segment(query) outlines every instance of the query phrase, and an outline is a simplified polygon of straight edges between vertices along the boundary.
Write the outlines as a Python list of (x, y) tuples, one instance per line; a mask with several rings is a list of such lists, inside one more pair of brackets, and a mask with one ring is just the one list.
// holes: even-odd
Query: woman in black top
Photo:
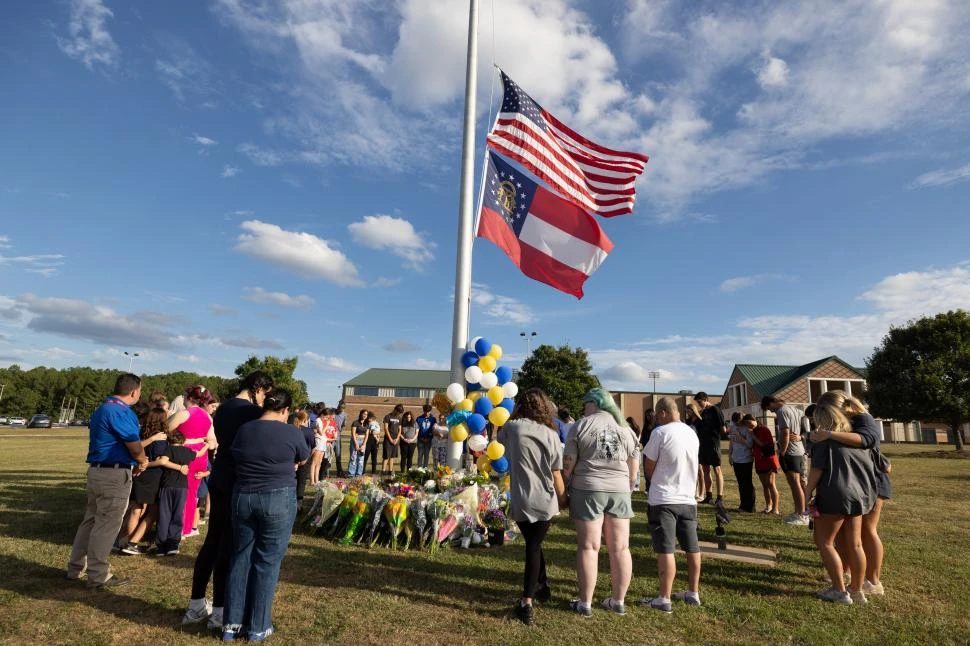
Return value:
[(363, 475), (365, 452), (369, 435), (366, 422), (368, 412), (362, 409), (359, 413), (358, 418), (351, 426), (350, 448), (351, 450), (347, 473), (348, 477), (358, 477)]
[(401, 438), (401, 421), (404, 410), (403, 405), (397, 404), (391, 413), (385, 416), (383, 420), (383, 429), (384, 433), (382, 451), (382, 473), (385, 475), (393, 475), (394, 459), (398, 457), (399, 453), (399, 446)]
[[(831, 587), (819, 593), (819, 599), (840, 603), (866, 603), (862, 589), (867, 557), (862, 547), (862, 516), (870, 512), (876, 499), (875, 473), (870, 452), (855, 450), (831, 438), (851, 431), (851, 425), (841, 408), (820, 399), (812, 416), (819, 428), (828, 431), (828, 438), (813, 445), (811, 470), (808, 478), (807, 495), (814, 496), (812, 504), (815, 516), (814, 533), (816, 543), (832, 583)], [(843, 576), (843, 557), (852, 572), (850, 591), (846, 591)], [(835, 546), (836, 539), (840, 532), (843, 551), (841, 558)]]
[(286, 422), (292, 401), (289, 392), (275, 388), (265, 399), (261, 416), (239, 428), (231, 448), (236, 474), (231, 501), (232, 532), (233, 536), (223, 622), (223, 641), (229, 641), (245, 635), (249, 641), (262, 641), (274, 632), (272, 624), (272, 606), (278, 580), (280, 566), (288, 545), (297, 511), (295, 470), (309, 458), (310, 450), (300, 429)]
[[(274, 383), (272, 377), (262, 371), (254, 371), (241, 382), (239, 393), (233, 398), (220, 405), (213, 419), (213, 424), (219, 448), (212, 466), (209, 481), (210, 508), (205, 539), (194, 564), (192, 590), (188, 609), (182, 620), (183, 625), (209, 620), (208, 629), (213, 630), (222, 630), (224, 600), (230, 552), (232, 548), (232, 536), (230, 524), (230, 498), (234, 482), (234, 467), (230, 450), (237, 431), (245, 423), (259, 417), (262, 411), (261, 407), (267, 394), (272, 390)], [(213, 582), (213, 598), (211, 604), (204, 598), (210, 575)]]
[(409, 410), (403, 413), (401, 424), (401, 431), (400, 450), (401, 460), (400, 469), (402, 474), (405, 473), (412, 467), (414, 454), (417, 446), (418, 428), (412, 413)]

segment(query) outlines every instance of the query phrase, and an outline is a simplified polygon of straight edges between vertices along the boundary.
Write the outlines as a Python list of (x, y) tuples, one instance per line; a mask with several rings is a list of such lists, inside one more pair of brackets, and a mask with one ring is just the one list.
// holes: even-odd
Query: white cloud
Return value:
[(231, 307), (214, 303), (207, 304), (207, 307), (212, 315), (217, 316), (233, 316), (237, 314), (237, 310)]
[(923, 188), (945, 186), (966, 181), (970, 181), (970, 164), (956, 168), (950, 169), (940, 169), (928, 172), (919, 176), (910, 184), (909, 188)]
[(387, 215), (364, 216), (362, 221), (349, 224), (348, 229), (354, 241), (366, 247), (374, 249), (386, 249), (405, 260), (405, 266), (416, 271), (423, 271), (433, 259), (436, 244), (427, 237), (419, 234), (408, 220)]
[(342, 358), (322, 355), (309, 351), (305, 351), (299, 355), (313, 365), (320, 369), (344, 372), (354, 372), (360, 370), (358, 366)]
[(253, 336), (240, 336), (236, 337), (221, 337), (216, 340), (225, 346), (249, 349), (260, 349), (283, 350), (284, 346), (275, 340), (258, 338)]
[[(9, 256), (0, 253), (0, 267), (7, 266), (18, 266), (31, 273), (35, 273), (47, 278), (54, 276), (63, 264), (66, 257), (62, 254), (37, 254)], [(0, 249), (12, 248), (8, 238), (4, 236), (0, 241)]]
[(203, 136), (195, 134), (188, 139), (203, 147), (209, 147), (214, 146), (218, 144), (218, 142), (208, 137)]
[(178, 355), (177, 358), (180, 361), (195, 364), (199, 363), (202, 359), (196, 355), (192, 354), (186, 355)]
[(57, 272), (57, 268), (51, 267), (46, 267), (44, 268), (29, 268), (25, 269), (25, 271), (38, 274), (46, 278), (50, 278), (54, 276)]
[(235, 176), (241, 172), (241, 169), (232, 165), (226, 164), (223, 169), (221, 175), (224, 178), (230, 178)]
[(788, 79), (789, 69), (786, 62), (779, 58), (768, 56), (765, 59), (763, 67), (758, 71), (758, 82), (763, 87), (774, 87), (787, 85)]
[(420, 350), (420, 347), (412, 342), (401, 339), (397, 339), (382, 346), (384, 350), (391, 352), (414, 352)]
[(653, 366), (665, 371), (657, 389), (675, 392), (681, 388), (699, 389), (699, 384), (725, 385), (734, 363), (757, 363), (787, 365), (798, 365), (834, 354), (854, 365), (862, 365), (892, 325), (901, 325), (912, 319), (958, 308), (970, 310), (970, 260), (947, 268), (907, 272), (886, 277), (860, 295), (859, 300), (872, 306), (872, 312), (845, 316), (834, 314), (793, 314), (752, 317), (738, 320), (733, 327), (726, 326), (723, 335), (704, 337), (673, 336), (644, 340), (626, 347), (588, 350), (595, 371), (611, 383), (642, 389), (648, 382), (643, 379), (643, 368)]
[(155, 71), (160, 81), (169, 88), (177, 102), (181, 104), (190, 101), (197, 101), (202, 105), (215, 106), (209, 97), (218, 92), (219, 78), (210, 63), (201, 56), (186, 42), (176, 37), (164, 36), (159, 39), (159, 46), (163, 52), (161, 57), (155, 60)]
[(487, 285), (473, 283), (471, 291), (471, 303), (485, 316), (487, 321), (494, 324), (523, 325), (534, 323), (537, 319), (536, 315), (528, 305), (514, 298), (493, 293)]
[(379, 277), (370, 285), (373, 287), (392, 287), (397, 285), (401, 283), (402, 279), (398, 277)]
[(246, 232), (238, 236), (236, 250), (278, 266), (305, 278), (314, 279), (323, 279), (338, 285), (349, 286), (363, 286), (356, 267), (340, 250), (334, 249), (331, 242), (308, 233), (287, 231), (276, 225), (254, 220), (242, 222), (241, 228)]
[[(959, 2), (890, 0), (883, 2), (828, 0), (812, 3), (784, 0), (763, 5), (717, 3), (710, 0), (688, 10), (680, 3), (636, 0), (624, 22), (632, 52), (675, 73), (657, 87), (656, 119), (645, 131), (638, 147), (653, 157), (637, 187), (658, 211), (682, 215), (690, 202), (711, 193), (755, 184), (776, 171), (813, 166), (809, 159), (823, 143), (866, 136), (940, 130), (956, 119), (970, 92), (970, 42), (964, 36), (970, 23), (970, 5)], [(737, 69), (756, 68), (763, 86), (752, 91), (737, 87)], [(655, 33), (679, 35), (675, 38), (653, 37)], [(724, 118), (733, 109), (737, 119)]]
[(450, 370), (450, 364), (446, 361), (426, 359), (427, 358), (419, 358), (414, 361), (409, 363), (407, 367), (411, 367), (415, 369), (434, 370)]
[(259, 287), (245, 287), (244, 292), (243, 299), (257, 304), (266, 305), (271, 305), (306, 310), (311, 309), (315, 302), (313, 298), (307, 295), (300, 295), (294, 296), (281, 292), (271, 292)]
[(120, 50), (106, 27), (106, 21), (114, 16), (113, 12), (105, 6), (101, 0), (70, 0), (70, 19), (68, 25), (69, 38), (58, 37), (57, 41), (61, 50), (71, 58), (81, 61), (89, 70), (93, 70), (97, 64), (109, 68), (116, 66)]
[(719, 290), (724, 293), (731, 293), (758, 284), (762, 284), (772, 281), (792, 281), (793, 277), (782, 274), (755, 274), (757, 275), (742, 276), (730, 278), (723, 281), (720, 285)]
[(7, 249), (12, 248), (11, 240), (10, 240), (9, 236), (4, 235), (0, 235), (0, 249)]

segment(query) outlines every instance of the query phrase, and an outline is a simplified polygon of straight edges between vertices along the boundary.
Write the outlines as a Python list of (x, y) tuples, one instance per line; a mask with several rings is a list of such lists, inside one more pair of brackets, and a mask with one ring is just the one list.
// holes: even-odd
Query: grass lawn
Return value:
[[(965, 610), (969, 579), (970, 515), (966, 507), (970, 460), (913, 456), (935, 447), (890, 445), (884, 448), (893, 458), (895, 499), (885, 508), (882, 533), (886, 549), (884, 580), (889, 594), (864, 606), (835, 606), (816, 601), (813, 594), (827, 583), (807, 528), (793, 528), (758, 514), (737, 516), (728, 529), (729, 542), (777, 550), (779, 563), (773, 569), (705, 558), (701, 582), (702, 608), (676, 607), (672, 616), (636, 606), (635, 599), (656, 593), (656, 569), (646, 530), (644, 496), (635, 494), (637, 516), (632, 523), (634, 578), (628, 597), (628, 617), (616, 617), (599, 608), (589, 621), (569, 613), (564, 604), (575, 591), (574, 534), (567, 518), (562, 518), (550, 533), (545, 546), (555, 600), (537, 611), (536, 626), (528, 628), (507, 617), (521, 586), (521, 543), (500, 548), (444, 551), (433, 559), (425, 553), (338, 546), (324, 539), (296, 533), (283, 564), (274, 612), (278, 643), (546, 644), (773, 643), (970, 644), (970, 621)], [(0, 644), (187, 644), (214, 640), (177, 628), (189, 594), (191, 571), (200, 538), (186, 540), (180, 557), (111, 557), (114, 571), (134, 578), (132, 585), (112, 592), (92, 591), (62, 578), (71, 542), (83, 512), (86, 440), (81, 429), (0, 431)], [(702, 507), (702, 540), (714, 538), (712, 507)], [(596, 602), (610, 593), (604, 550)], [(732, 474), (726, 474), (729, 507), (738, 503)], [(786, 485), (780, 484), (782, 500), (791, 505)], [(676, 588), (684, 583), (682, 568)]]

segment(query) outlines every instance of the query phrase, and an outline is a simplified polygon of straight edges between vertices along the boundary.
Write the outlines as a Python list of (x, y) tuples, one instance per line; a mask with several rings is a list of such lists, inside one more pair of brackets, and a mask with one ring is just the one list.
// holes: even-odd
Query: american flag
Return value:
[(507, 75), (501, 72), (504, 89), (503, 104), (496, 123), (488, 138), (488, 145), (496, 151), (521, 163), (565, 199), (590, 212), (607, 217), (631, 213), (636, 199), (635, 180), (643, 172), (648, 156), (637, 153), (612, 150), (583, 137), (566, 126), (538, 104)]

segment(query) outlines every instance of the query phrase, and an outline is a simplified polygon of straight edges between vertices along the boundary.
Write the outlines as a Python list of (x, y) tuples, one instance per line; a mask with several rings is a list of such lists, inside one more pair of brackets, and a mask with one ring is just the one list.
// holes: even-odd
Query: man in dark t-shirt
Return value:
[(701, 408), (701, 417), (698, 427), (699, 451), (699, 460), (703, 474), (705, 489), (705, 495), (702, 504), (710, 504), (712, 500), (712, 484), (716, 493), (715, 504), (722, 499), (724, 483), (721, 467), (721, 454), (720, 441), (722, 433), (727, 432), (723, 414), (718, 406), (714, 406), (709, 400), (707, 393), (702, 391), (697, 393), (693, 398)]

